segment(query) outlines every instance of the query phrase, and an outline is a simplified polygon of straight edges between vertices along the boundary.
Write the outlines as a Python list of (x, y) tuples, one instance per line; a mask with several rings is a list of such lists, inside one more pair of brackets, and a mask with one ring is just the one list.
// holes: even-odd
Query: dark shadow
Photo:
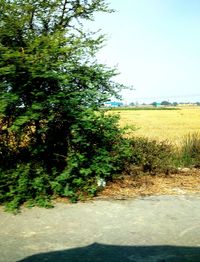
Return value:
[(200, 248), (196, 247), (167, 246), (121, 246), (107, 245), (95, 243), (85, 247), (59, 251), (44, 253), (39, 254), (28, 257), (17, 262), (39, 262), (43, 261), (54, 262), (187, 262), (200, 262)]

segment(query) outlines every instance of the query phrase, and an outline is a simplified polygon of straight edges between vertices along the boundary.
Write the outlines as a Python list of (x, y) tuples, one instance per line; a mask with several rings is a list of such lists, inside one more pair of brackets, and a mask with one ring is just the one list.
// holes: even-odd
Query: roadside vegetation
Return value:
[(179, 153), (180, 165), (182, 165), (190, 167), (194, 166), (198, 168), (200, 167), (200, 133), (198, 132), (192, 132), (194, 133), (190, 133), (184, 137), (180, 148)]
[(12, 1), (2, 0), (0, 8), (0, 112), (0, 203), (6, 205), (8, 209), (16, 209), (25, 202), (30, 206), (38, 205), (47, 207), (51, 206), (51, 199), (59, 197), (67, 197), (73, 202), (94, 196), (102, 189), (104, 182), (109, 181), (125, 172), (137, 175), (141, 173), (155, 175), (161, 172), (169, 174), (172, 169), (179, 165), (199, 165), (199, 145), (199, 135), (195, 134), (186, 139), (178, 155), (172, 145), (166, 142), (139, 137), (129, 137), (127, 129), (119, 125), (119, 117), (101, 110), (101, 105), (111, 97), (118, 97), (118, 92), (123, 86), (111, 80), (118, 73), (114, 70), (96, 62), (95, 55), (104, 42), (104, 36), (86, 32), (83, 25), (84, 21), (93, 19), (94, 12), (112, 12), (104, 0), (78, 1)]

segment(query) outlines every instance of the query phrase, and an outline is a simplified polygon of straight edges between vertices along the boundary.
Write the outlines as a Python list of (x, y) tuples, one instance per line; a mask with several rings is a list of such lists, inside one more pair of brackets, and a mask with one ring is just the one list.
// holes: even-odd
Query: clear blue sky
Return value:
[(136, 90), (123, 92), (123, 97), (125, 101), (130, 102), (148, 102), (168, 100), (172, 102), (175, 101), (200, 101), (200, 0), (111, 0), (109, 1), (111, 7), (117, 10), (114, 14), (97, 14), (92, 28), (101, 28), (103, 33), (107, 33), (108, 39), (106, 45), (98, 54), (98, 59), (102, 62), (110, 66), (117, 65), (120, 74), (116, 80), (127, 85), (133, 85)]

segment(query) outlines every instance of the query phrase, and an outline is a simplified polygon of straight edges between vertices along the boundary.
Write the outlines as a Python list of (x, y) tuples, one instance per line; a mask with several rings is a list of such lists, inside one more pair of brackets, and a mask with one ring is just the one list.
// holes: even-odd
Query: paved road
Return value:
[(200, 196), (183, 196), (154, 196), (129, 200), (114, 201), (110, 200), (98, 200), (93, 202), (73, 204), (57, 204), (55, 208), (51, 209), (31, 208), (33, 209), (23, 209), (21, 213), (17, 215), (6, 213), (0, 208), (0, 262), (7, 262), (19, 261), (30, 262), (43, 261), (58, 262), (152, 262), (200, 261)]

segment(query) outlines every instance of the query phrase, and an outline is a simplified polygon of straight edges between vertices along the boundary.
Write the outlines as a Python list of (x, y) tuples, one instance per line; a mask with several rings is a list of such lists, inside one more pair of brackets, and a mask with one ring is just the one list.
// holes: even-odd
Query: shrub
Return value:
[[(22, 153), (17, 151), (13, 150), (14, 157), (17, 157), (17, 165), (14, 161), (9, 169), (6, 164), (6, 167), (1, 169), (0, 178), (0, 203), (7, 203), (10, 208), (16, 208), (26, 201), (32, 202), (32, 204), (47, 205), (50, 198), (54, 196), (68, 196), (73, 202), (85, 196), (94, 196), (99, 188), (96, 182), (100, 179), (109, 180), (115, 175), (122, 172), (127, 162), (130, 158), (131, 152), (129, 140), (123, 137), (123, 130), (118, 127), (118, 116), (107, 116), (104, 112), (95, 112), (89, 108), (84, 111), (79, 113), (79, 117), (76, 122), (71, 126), (68, 139), (68, 145), (67, 154), (61, 155), (55, 153), (54, 160), (57, 164), (52, 166), (49, 170), (50, 165), (38, 158), (37, 155), (32, 154), (32, 158), (24, 158)], [(64, 162), (64, 168), (62, 168)]]
[(141, 167), (143, 172), (148, 172), (152, 174), (157, 174), (155, 173), (161, 172), (168, 173), (172, 166), (172, 161), (173, 151), (171, 145), (167, 142), (166, 141), (162, 142), (152, 141), (146, 138), (133, 138), (131, 141), (132, 150), (131, 161), (134, 166), (136, 166)]
[(97, 183), (98, 179), (102, 178), (106, 181), (112, 179), (113, 175), (122, 172), (126, 164), (127, 159), (129, 159), (131, 152), (129, 145), (129, 141), (122, 136), (123, 130), (118, 129), (118, 117), (114, 116), (107, 116), (102, 112), (97, 114), (93, 113), (89, 110), (82, 117), (81, 121), (71, 127), (70, 151), (67, 157), (65, 169), (58, 175), (53, 183), (54, 190), (58, 194), (72, 197), (73, 200), (81, 197), (83, 192), (90, 195), (95, 195), (98, 189)]

